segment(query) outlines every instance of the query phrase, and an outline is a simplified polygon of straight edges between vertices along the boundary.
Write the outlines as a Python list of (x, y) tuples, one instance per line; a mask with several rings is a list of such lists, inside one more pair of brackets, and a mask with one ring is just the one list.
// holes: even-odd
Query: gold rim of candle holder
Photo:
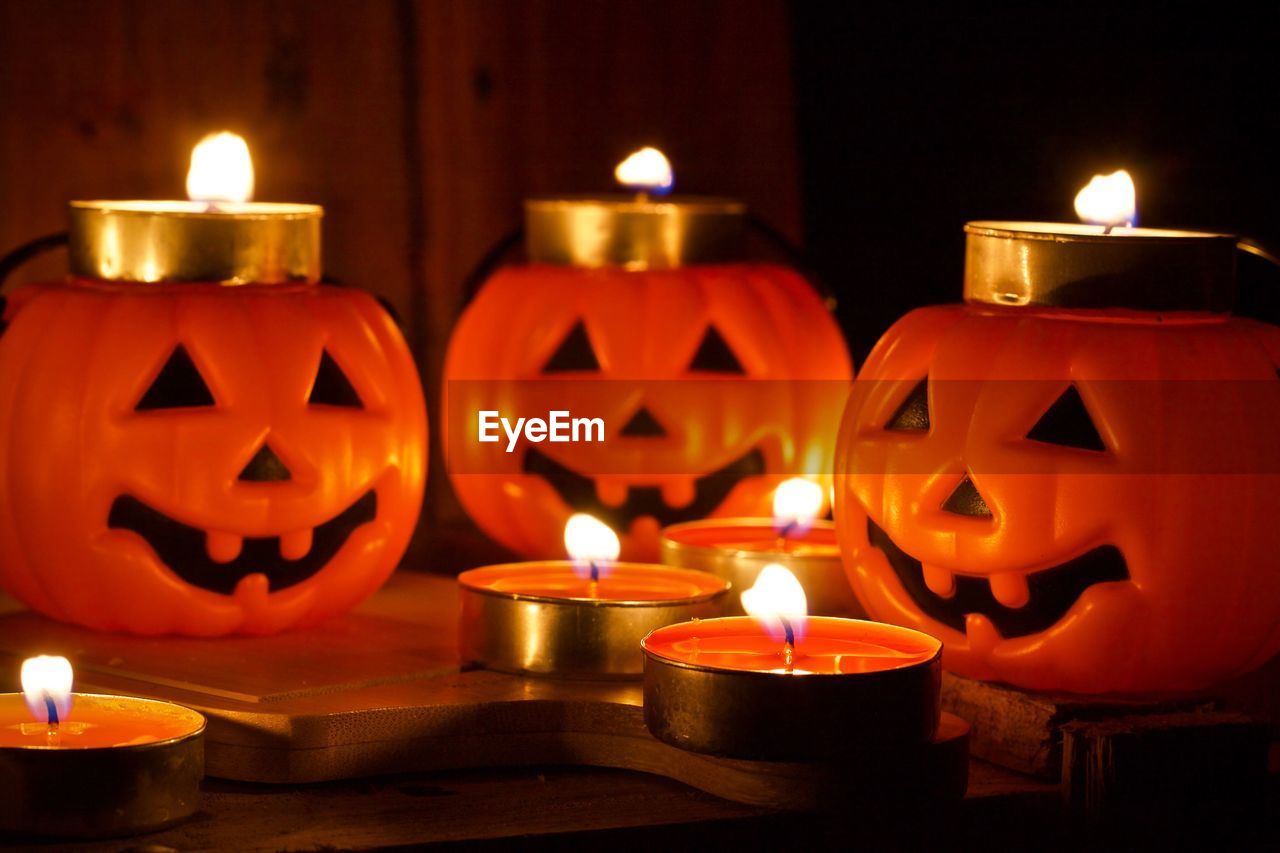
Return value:
[(981, 221), (966, 223), (964, 298), (968, 302), (1017, 307), (1042, 307), (1076, 309), (1124, 309), (1154, 312), (1229, 312), (1234, 304), (1237, 237), (1206, 232), (1139, 229), (1107, 235), (1101, 226), (1053, 225), (1030, 223)]
[[(794, 554), (778, 550), (749, 550), (682, 542), (677, 538), (683, 533), (733, 526), (774, 530), (774, 521), (767, 518), (713, 518), (673, 524), (663, 529), (660, 538), (660, 559), (663, 564), (705, 571), (729, 581), (736, 590), (750, 589), (761, 569), (771, 563), (782, 564), (795, 575), (804, 589), (811, 615), (863, 618), (867, 615), (849, 583), (839, 551), (830, 556)], [(734, 598), (726, 609), (726, 616), (743, 614), (740, 599)], [(835, 523), (825, 520), (814, 521), (812, 527), (834, 531)]]
[[(645, 726), (658, 740), (688, 751), (725, 758), (760, 761), (829, 761), (836, 757), (885, 755), (902, 750), (916, 749), (931, 743), (940, 722), (941, 645), (930, 659), (899, 668), (870, 673), (785, 675), (780, 673), (726, 669), (673, 660), (642, 646), (644, 657), (643, 693)], [(811, 625), (824, 617), (809, 617)]]
[(593, 197), (566, 196), (528, 199), (525, 203), (526, 249), (531, 262), (590, 268), (616, 266), (634, 270), (667, 269), (696, 264), (730, 263), (742, 259), (745, 205), (738, 200), (710, 197), (649, 198), (621, 195)]
[(0, 798), (0, 833), (62, 838), (109, 838), (148, 833), (182, 821), (198, 810), (204, 767), (204, 735), (207, 723), (203, 714), (175, 703), (137, 697), (76, 693), (74, 701), (87, 699), (164, 707), (169, 711), (191, 716), (192, 724), (199, 723), (193, 731), (165, 740), (122, 746), (54, 749), (31, 746), (0, 747), (0, 779), (5, 780), (4, 796)]
[[(639, 679), (644, 669), (640, 640), (656, 628), (691, 620), (719, 616), (728, 588), (686, 598), (651, 601), (594, 601), (506, 592), (470, 585), (468, 576), (479, 570), (471, 570), (458, 575), (461, 609), (459, 644), (462, 663), (515, 674), (578, 679)], [(614, 566), (637, 565), (621, 563)]]
[(321, 275), (321, 221), (324, 211), (319, 205), (263, 203), (227, 204), (213, 210), (193, 202), (74, 201), (69, 204), (69, 247), (71, 275), (98, 280), (148, 283), (163, 282), (209, 282), (229, 285), (319, 282)]

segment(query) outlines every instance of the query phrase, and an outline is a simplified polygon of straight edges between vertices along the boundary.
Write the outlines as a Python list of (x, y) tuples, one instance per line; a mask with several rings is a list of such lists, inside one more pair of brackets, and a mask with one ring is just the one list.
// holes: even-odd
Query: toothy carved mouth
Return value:
[(627, 530), (635, 519), (648, 516), (655, 519), (663, 526), (683, 521), (705, 518), (723, 502), (736, 484), (747, 477), (763, 474), (765, 469), (764, 454), (757, 448), (725, 466), (695, 480), (695, 497), (686, 507), (672, 508), (663, 500), (661, 487), (633, 486), (628, 489), (626, 501), (616, 507), (607, 506), (599, 500), (594, 480), (571, 470), (533, 449), (528, 450), (523, 461), (523, 472), (543, 477), (566, 504), (578, 512), (590, 513), (617, 530)]
[(229, 596), (243, 578), (253, 574), (265, 574), (272, 592), (300, 583), (324, 569), (358, 527), (375, 519), (377, 510), (377, 493), (371, 489), (339, 515), (311, 530), (310, 550), (297, 559), (286, 559), (281, 552), (283, 537), (243, 538), (235, 558), (220, 563), (210, 557), (206, 545), (209, 533), (174, 520), (132, 496), (122, 495), (113, 502), (108, 519), (108, 527), (133, 532), (143, 538), (165, 565), (187, 584)]
[(883, 552), (896, 575), (918, 608), (930, 619), (947, 625), (962, 633), (966, 631), (966, 614), (985, 615), (1004, 638), (1032, 635), (1046, 630), (1061, 620), (1086, 590), (1095, 584), (1130, 580), (1130, 576), (1123, 556), (1116, 546), (1103, 545), (1056, 566), (1029, 573), (1025, 576), (1030, 598), (1022, 607), (1007, 607), (996, 599), (987, 580), (982, 577), (955, 575), (952, 594), (945, 597), (936, 594), (926, 585), (922, 563), (901, 550), (879, 526), (868, 519), (868, 540)]

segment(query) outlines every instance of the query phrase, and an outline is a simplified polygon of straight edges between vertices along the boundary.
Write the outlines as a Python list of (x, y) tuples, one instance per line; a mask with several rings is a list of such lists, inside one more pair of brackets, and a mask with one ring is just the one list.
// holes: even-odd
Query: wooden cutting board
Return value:
[(97, 633), (47, 620), (11, 604), (0, 618), (0, 685), (17, 685), (20, 660), (34, 654), (63, 654), (74, 662), (77, 691), (125, 693), (169, 700), (201, 710), (208, 718), (206, 757), (208, 775), (243, 781), (295, 784), (403, 772), (520, 765), (585, 765), (621, 768), (664, 775), (727, 799), (773, 807), (810, 808), (850, 803), (849, 797), (877, 799), (960, 798), (966, 786), (968, 725), (946, 715), (935, 743), (886, 766), (834, 766), (722, 760), (683, 751), (654, 740), (643, 724), (641, 687), (638, 682), (583, 682), (528, 678), (478, 670), (460, 671), (456, 657), (457, 584), (448, 578), (403, 571), (356, 612), (313, 629), (269, 637), (205, 639), (132, 637)]

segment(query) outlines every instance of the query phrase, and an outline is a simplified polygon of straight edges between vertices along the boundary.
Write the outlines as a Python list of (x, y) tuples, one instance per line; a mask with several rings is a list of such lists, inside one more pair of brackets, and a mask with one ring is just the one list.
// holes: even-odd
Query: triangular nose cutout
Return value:
[(991, 518), (993, 514), (985, 501), (967, 474), (943, 504), (942, 509), (947, 512), (960, 515), (983, 518)]
[(643, 405), (622, 428), (620, 432), (620, 436), (631, 437), (665, 437), (667, 432), (651, 413)]
[(240, 473), (238, 479), (242, 481), (253, 482), (275, 482), (291, 480), (291, 473), (285, 464), (268, 445), (264, 444)]

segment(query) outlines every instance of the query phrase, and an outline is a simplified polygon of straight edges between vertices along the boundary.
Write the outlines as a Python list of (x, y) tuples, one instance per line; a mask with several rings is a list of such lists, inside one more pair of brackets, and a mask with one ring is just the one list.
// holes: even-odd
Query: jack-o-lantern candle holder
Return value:
[(71, 204), (70, 278), (22, 288), (8, 301), (0, 356), (0, 585), (47, 616), (103, 630), (150, 634), (266, 633), (315, 623), (350, 608), (380, 587), (402, 556), (418, 516), (425, 474), (426, 412), (414, 362), (396, 325), (372, 296), (358, 289), (319, 285), (320, 207), (302, 205), (156, 202), (79, 202)]
[[(485, 282), (459, 320), (448, 348), (444, 374), (446, 450), (452, 485), (471, 518), (490, 536), (525, 557), (557, 555), (566, 518), (578, 511), (606, 520), (622, 537), (623, 559), (653, 562), (658, 556), (659, 530), (668, 524), (714, 516), (768, 516), (775, 486), (797, 472), (826, 477), (852, 366), (842, 335), (819, 295), (805, 279), (785, 266), (741, 260), (745, 209), (740, 202), (713, 198), (642, 197), (534, 199), (526, 203), (527, 264), (503, 266)], [(599, 417), (604, 424), (602, 443), (522, 443), (511, 452), (477, 441), (477, 411), (492, 410), (512, 420), (558, 410)]]
[(887, 331), (860, 373), (842, 425), (836, 460), (836, 519), (849, 577), (871, 616), (928, 632), (944, 640), (944, 666), (959, 674), (1033, 689), (1089, 693), (1155, 694), (1199, 689), (1260, 664), (1280, 649), (1280, 467), (1274, 430), (1280, 419), (1280, 329), (1231, 315), (1235, 238), (1201, 233), (1026, 223), (969, 223), (964, 304), (916, 309)]

